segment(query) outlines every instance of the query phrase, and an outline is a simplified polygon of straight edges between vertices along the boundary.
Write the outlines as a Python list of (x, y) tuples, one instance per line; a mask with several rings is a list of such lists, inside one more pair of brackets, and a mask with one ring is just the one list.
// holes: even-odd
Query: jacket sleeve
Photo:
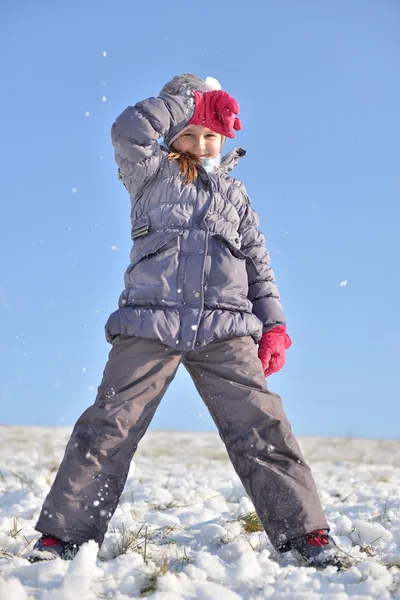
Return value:
[(136, 195), (149, 179), (157, 170), (160, 164), (163, 152), (157, 140), (169, 131), (174, 130), (179, 131), (190, 119), (193, 113), (193, 103), (190, 105), (190, 98), (164, 94), (159, 97), (151, 97), (133, 106), (127, 107), (112, 125), (111, 136), (115, 152), (115, 158), (119, 171), (119, 177), (132, 196)]
[(260, 320), (263, 324), (263, 333), (273, 328), (278, 325), (285, 325), (285, 319), (280, 300), (279, 292), (275, 280), (274, 273), (270, 265), (270, 257), (267, 249), (265, 245), (266, 241), (264, 235), (258, 230), (259, 222), (259, 217), (252, 207), (250, 199), (247, 197), (248, 202), (239, 226), (239, 232), (241, 236), (241, 250), (246, 255), (246, 259), (249, 287), (248, 299), (253, 303), (253, 312)]

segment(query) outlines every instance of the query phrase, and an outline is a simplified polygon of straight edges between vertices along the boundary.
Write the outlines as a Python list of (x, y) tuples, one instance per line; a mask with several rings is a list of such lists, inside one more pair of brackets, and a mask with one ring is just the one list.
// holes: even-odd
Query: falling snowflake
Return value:
[(86, 111), (85, 114), (86, 117), (89, 117), (90, 115), (89, 111)]
[(117, 245), (116, 247), (115, 245), (110, 248), (113, 250), (117, 250)]
[(103, 57), (106, 57), (107, 53), (106, 51), (103, 51)]
[(76, 194), (78, 192), (77, 188), (72, 188), (72, 193)]
[(107, 99), (106, 96), (103, 96), (102, 99), (103, 102), (106, 102)]
[(347, 284), (347, 280), (343, 280), (340, 284), (341, 287), (345, 287)]

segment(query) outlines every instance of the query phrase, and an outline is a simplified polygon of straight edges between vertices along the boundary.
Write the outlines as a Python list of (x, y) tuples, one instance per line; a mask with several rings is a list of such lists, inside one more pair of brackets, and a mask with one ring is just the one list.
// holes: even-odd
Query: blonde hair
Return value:
[(168, 160), (177, 160), (179, 164), (181, 170), (181, 174), (183, 178), (185, 185), (192, 183), (197, 179), (198, 173), (196, 165), (201, 165), (200, 159), (196, 156), (188, 152), (181, 152), (173, 151), (168, 154)]
[[(181, 172), (185, 185), (192, 183), (196, 180), (198, 176), (198, 172), (196, 166), (202, 164), (200, 159), (195, 155), (189, 152), (180, 152), (173, 149), (167, 156), (168, 160), (177, 160), (180, 166)], [(226, 140), (225, 136), (221, 135), (221, 150)]]

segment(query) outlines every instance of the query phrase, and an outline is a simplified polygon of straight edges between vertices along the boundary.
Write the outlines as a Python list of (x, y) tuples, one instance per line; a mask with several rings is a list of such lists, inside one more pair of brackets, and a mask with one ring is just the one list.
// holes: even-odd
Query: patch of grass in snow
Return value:
[(0, 556), (10, 558), (23, 557), (25, 551), (29, 545), (33, 543), (33, 540), (28, 540), (25, 535), (22, 534), (24, 527), (21, 523), (19, 518), (14, 517), (12, 521), (12, 527), (8, 530), (8, 535), (11, 539), (10, 543), (6, 547), (0, 548)]
[(159, 562), (154, 572), (146, 576), (146, 582), (142, 585), (140, 593), (140, 597), (146, 596), (157, 590), (157, 584), (159, 577), (165, 574), (168, 570), (168, 561), (167, 557), (163, 557)]
[(169, 534), (177, 528), (177, 524), (174, 525), (160, 528), (155, 531), (153, 536), (152, 537), (152, 541), (159, 541), (159, 543), (164, 544), (177, 544), (177, 541), (169, 535)]
[(149, 533), (147, 524), (143, 523), (137, 531), (128, 528), (125, 524), (113, 529), (113, 533), (119, 533), (120, 537), (114, 542), (113, 546), (108, 548), (113, 558), (125, 554), (129, 551), (133, 551), (141, 554), (146, 562), (148, 558), (148, 547), (150, 543), (158, 542), (159, 545), (166, 544), (177, 544), (176, 540), (168, 535), (175, 529), (176, 525), (169, 527), (163, 527), (154, 531), (152, 534)]
[(4, 549), (0, 549), (0, 556), (10, 558), (23, 558), (24, 556), (25, 551), (27, 547), (33, 542), (25, 540), (26, 543), (19, 551), (15, 552), (11, 551), (13, 550)]
[(387, 472), (379, 475), (371, 481), (375, 482), (379, 482), (390, 483), (392, 474), (391, 472)]
[[(13, 544), (13, 548), (8, 547), (4, 549), (0, 547), (0, 556), (6, 557), (8, 558), (23, 557), (26, 550), (33, 542), (35, 540), (29, 540), (24, 536), (22, 536), (23, 540), (23, 546), (19, 550), (15, 550), (15, 547), (19, 544)], [(14, 518), (13, 527), (10, 529), (9, 534), (12, 539), (15, 541), (22, 531), (23, 527), (19, 528), (18, 518)]]
[(144, 522), (138, 530), (130, 529), (127, 525), (123, 525), (116, 527), (112, 530), (112, 534), (117, 534), (118, 538), (112, 542), (108, 541), (107, 548), (107, 556), (100, 556), (101, 560), (107, 561), (115, 559), (119, 555), (125, 554), (130, 551), (136, 552), (142, 556), (146, 567), (150, 567), (149, 562), (154, 563), (158, 565), (154, 575), (148, 578), (148, 569), (144, 574), (148, 581), (143, 592), (145, 594), (155, 590), (156, 578), (165, 573), (167, 569), (172, 572), (179, 572), (188, 564), (194, 560), (187, 552), (186, 547), (169, 535), (177, 528), (177, 525), (158, 528), (150, 533), (148, 531), (148, 525)]
[(19, 534), (22, 530), (22, 526), (20, 529), (19, 526), (18, 519), (16, 518), (14, 518), (13, 522), (13, 526), (10, 530), (9, 534), (11, 537), (15, 539)]
[(244, 522), (243, 527), (246, 533), (251, 533), (264, 531), (262, 524), (258, 516), (255, 512), (252, 512), (233, 520), (234, 521)]
[(186, 507), (186, 505), (180, 506), (178, 502), (176, 500), (172, 500), (167, 503), (163, 504), (150, 503), (149, 506), (151, 509), (159, 511), (163, 511), (174, 508)]
[(183, 503), (180, 503), (174, 499), (167, 503), (162, 505), (158, 504), (149, 503), (149, 507), (155, 510), (165, 511), (166, 510), (176, 508), (186, 508), (200, 504), (204, 504), (209, 501), (216, 498), (220, 497), (224, 498), (224, 494), (219, 493), (204, 499), (197, 501), (192, 502), (188, 501), (184, 501)]
[(15, 477), (21, 482), (21, 488), (24, 489), (26, 485), (30, 490), (34, 492), (33, 487), (33, 482), (31, 482), (21, 476), (10, 469), (8, 469), (9, 473), (10, 473)]
[(377, 554), (372, 545), (382, 537), (381, 535), (380, 538), (379, 538), (370, 544), (367, 545), (362, 547), (361, 545), (359, 549), (359, 550), (361, 553), (365, 553), (368, 557), (375, 557)]
[(389, 494), (386, 499), (382, 511), (378, 512), (371, 520), (371, 522), (376, 522), (384, 524), (389, 523), (398, 522), (399, 520), (397, 512), (394, 512), (391, 505), (389, 503), (389, 498), (392, 496)]
[(146, 562), (147, 546), (149, 539), (147, 528), (147, 525), (144, 524), (136, 531), (129, 529), (123, 524), (113, 531), (121, 534), (120, 536), (116, 541), (112, 547), (108, 549), (112, 555), (113, 559), (121, 555), (125, 554), (129, 551), (133, 551), (143, 555)]

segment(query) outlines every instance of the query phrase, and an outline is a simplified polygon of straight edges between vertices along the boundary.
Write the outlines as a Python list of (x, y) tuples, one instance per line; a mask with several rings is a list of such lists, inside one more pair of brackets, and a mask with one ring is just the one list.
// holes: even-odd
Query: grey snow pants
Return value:
[(182, 362), (190, 374), (217, 427), (233, 465), (255, 507), (257, 513), (272, 544), (279, 549), (292, 538), (315, 529), (328, 528), (309, 466), (305, 462), (282, 407), (280, 397), (268, 391), (255, 344), (251, 337), (242, 337), (214, 342), (191, 351), (180, 352), (155, 340), (119, 335), (111, 349), (95, 402), (82, 415), (76, 423), (52, 487), (43, 505), (36, 529), (40, 532), (80, 544), (92, 539), (101, 544), (124, 487), (131, 460), (164, 394)]

